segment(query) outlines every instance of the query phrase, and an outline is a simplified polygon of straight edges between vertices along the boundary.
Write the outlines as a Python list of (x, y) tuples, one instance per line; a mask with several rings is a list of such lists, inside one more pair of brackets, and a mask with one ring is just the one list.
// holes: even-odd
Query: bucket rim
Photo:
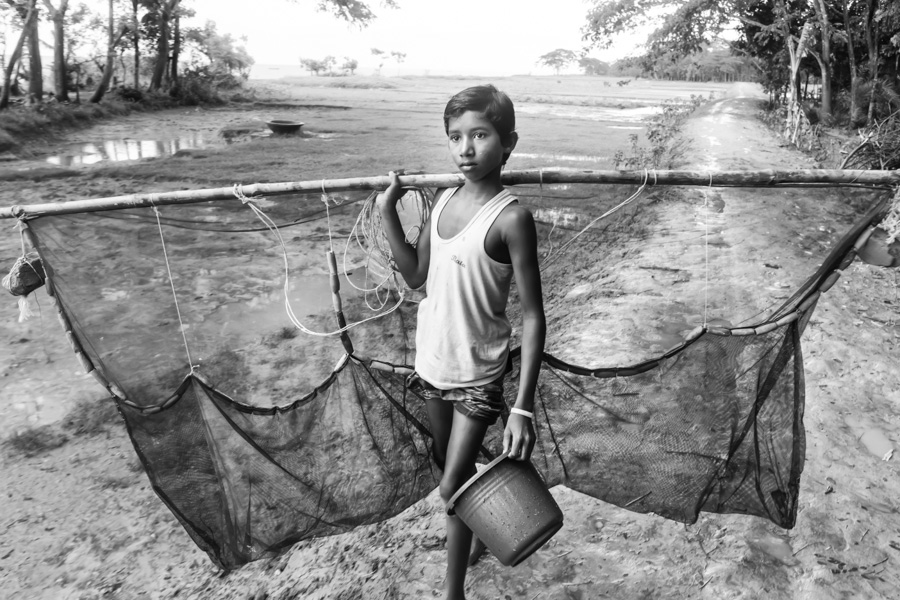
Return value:
[(454, 507), (458, 499), (464, 492), (481, 478), (485, 474), (498, 464), (508, 457), (508, 452), (504, 452), (487, 464), (484, 468), (480, 470), (461, 486), (451, 498), (446, 507), (447, 514), (451, 516), (455, 514)]

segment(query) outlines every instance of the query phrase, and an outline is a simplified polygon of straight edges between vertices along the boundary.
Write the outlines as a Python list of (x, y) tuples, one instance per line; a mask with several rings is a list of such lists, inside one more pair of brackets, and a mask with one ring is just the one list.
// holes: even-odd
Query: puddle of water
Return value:
[(81, 143), (68, 145), (62, 153), (46, 158), (48, 163), (65, 166), (89, 165), (104, 161), (126, 161), (166, 157), (185, 149), (199, 149), (212, 145), (215, 141), (199, 132), (188, 137), (182, 137), (166, 140), (136, 140), (132, 139), (110, 140), (94, 143)]
[[(271, 331), (283, 326), (292, 326), (286, 314), (283, 292), (280, 288), (277, 292), (253, 298), (245, 302), (238, 302), (222, 305), (204, 319), (208, 323), (217, 326), (219, 336), (223, 338), (244, 337), (249, 331), (256, 337), (260, 331)], [(293, 312), (302, 323), (306, 316), (327, 313), (332, 310), (332, 299), (329, 275), (312, 275), (310, 276), (291, 276), (290, 301)], [(350, 279), (358, 288), (366, 285), (364, 267), (350, 273)], [(342, 273), (340, 279), (342, 294), (355, 294)]]
[(795, 561), (793, 554), (793, 549), (789, 542), (780, 538), (772, 536), (773, 537), (751, 537), (747, 539), (748, 545), (768, 555), (785, 563), (791, 563)]
[(880, 430), (876, 428), (872, 428), (865, 431), (860, 438), (861, 443), (865, 446), (868, 451), (877, 457), (882, 458), (893, 449), (893, 445), (884, 433)]
[(878, 428), (865, 421), (855, 419), (851, 417), (847, 417), (845, 421), (859, 441), (870, 453), (879, 458), (882, 458), (895, 447), (884, 432)]

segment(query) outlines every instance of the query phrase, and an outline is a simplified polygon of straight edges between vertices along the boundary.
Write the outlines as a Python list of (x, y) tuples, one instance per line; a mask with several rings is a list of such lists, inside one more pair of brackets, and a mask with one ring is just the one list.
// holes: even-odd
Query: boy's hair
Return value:
[(448, 102), (443, 115), (445, 129), (445, 133), (449, 133), (449, 119), (458, 117), (466, 111), (482, 112), (493, 125), (497, 131), (503, 143), (507, 143), (515, 129), (515, 112), (513, 104), (509, 97), (503, 92), (498, 90), (491, 84), (467, 88), (456, 94)]

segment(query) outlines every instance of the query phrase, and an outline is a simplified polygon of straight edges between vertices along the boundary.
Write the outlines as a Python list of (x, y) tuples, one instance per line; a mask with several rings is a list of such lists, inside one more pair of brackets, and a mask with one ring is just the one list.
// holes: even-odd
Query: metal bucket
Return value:
[(447, 506), (447, 514), (456, 514), (505, 566), (515, 566), (524, 560), (550, 539), (563, 526), (563, 514), (532, 463), (513, 460), (501, 455), (465, 483), (453, 496)]

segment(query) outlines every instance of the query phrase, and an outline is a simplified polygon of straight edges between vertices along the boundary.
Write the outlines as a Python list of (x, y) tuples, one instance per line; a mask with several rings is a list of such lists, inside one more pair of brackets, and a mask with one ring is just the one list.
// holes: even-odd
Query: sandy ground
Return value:
[[(900, 598), (900, 530), (898, 461), (889, 454), (898, 443), (900, 372), (896, 367), (900, 312), (899, 273), (855, 262), (821, 301), (805, 334), (807, 459), (802, 481), (797, 527), (786, 531), (758, 518), (708, 514), (689, 526), (617, 508), (558, 486), (553, 491), (565, 514), (565, 527), (547, 546), (513, 570), (488, 557), (470, 571), (469, 598), (583, 599), (594, 598)], [(0, 452), (4, 493), (0, 497), (0, 597), (37, 599), (142, 598), (218, 598), (239, 599), (436, 597), (443, 577), (443, 516), (435, 493), (392, 520), (335, 537), (301, 542), (277, 559), (259, 561), (227, 575), (217, 571), (150, 490), (122, 427), (111, 427), (101, 436), (71, 434), (61, 447), (30, 457)], [(702, 277), (704, 245), (681, 245), (679, 234), (714, 227), (719, 250), (710, 257), (710, 272), (728, 268), (728, 278), (711, 278), (709, 316), (726, 318), (747, 290), (762, 285), (776, 292), (790, 287), (781, 274), (803, 269), (811, 255), (821, 255), (863, 209), (865, 200), (834, 191), (778, 190), (765, 194), (720, 188), (688, 192), (683, 201), (657, 206), (659, 214), (646, 239), (623, 243), (622, 252), (647, 264), (691, 266), (689, 276)], [(17, 325), (13, 301), (0, 306), (0, 374), (3, 384), (0, 412), (5, 436), (57, 417), (78, 400), (100, 400), (103, 395), (61, 344), (54, 318)], [(783, 146), (755, 119), (759, 101), (737, 85), (730, 97), (708, 104), (692, 118), (686, 133), (694, 142), (689, 169), (807, 168), (814, 165), (803, 154)], [(674, 282), (663, 272), (621, 268), (607, 284), (627, 292), (649, 291), (647, 298), (666, 298)], [(60, 192), (53, 182), (24, 184), (29, 195)], [(611, 300), (601, 308), (605, 318), (625, 313), (628, 307)], [(6, 185), (0, 192), (3, 205), (14, 204), (20, 191)], [(65, 394), (67, 403), (49, 401)], [(594, 332), (598, 341), (610, 332)]]

